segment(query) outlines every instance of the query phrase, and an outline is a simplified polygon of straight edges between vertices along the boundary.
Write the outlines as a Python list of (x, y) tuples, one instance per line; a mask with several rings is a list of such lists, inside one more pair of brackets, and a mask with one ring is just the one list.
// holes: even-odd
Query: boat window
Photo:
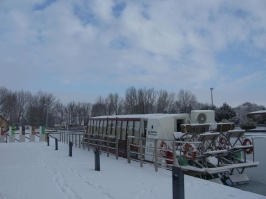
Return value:
[(144, 136), (143, 134), (144, 138), (146, 138), (147, 134), (147, 120), (144, 120)]
[(182, 119), (177, 119), (176, 122), (176, 132), (181, 132), (181, 124), (183, 124), (184, 123)]
[(128, 121), (128, 123), (127, 132), (128, 136), (132, 136), (133, 134), (132, 135), (133, 131), (133, 121)]
[(115, 134), (118, 138), (119, 139), (120, 139), (121, 133), (121, 121), (116, 121), (116, 133)]
[[(134, 125), (133, 135), (138, 138), (140, 137), (140, 121), (136, 121), (135, 120)], [(133, 141), (137, 143), (137, 139), (136, 139)]]
[(124, 140), (125, 140), (126, 136), (126, 129), (127, 121), (121, 121), (122, 123), (122, 134), (121, 139)]

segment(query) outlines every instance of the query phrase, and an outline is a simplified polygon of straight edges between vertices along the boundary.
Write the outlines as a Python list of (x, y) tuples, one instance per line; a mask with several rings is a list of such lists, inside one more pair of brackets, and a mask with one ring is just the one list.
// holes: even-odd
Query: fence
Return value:
[[(106, 153), (108, 158), (110, 155), (114, 155), (118, 160), (118, 156), (126, 157), (129, 164), (133, 160), (139, 162), (141, 168), (145, 164), (150, 164), (154, 165), (156, 173), (158, 170), (158, 168), (164, 168), (171, 169), (171, 167), (167, 167), (167, 165), (178, 166), (177, 158), (172, 158), (177, 156), (176, 151), (176, 146), (184, 144), (177, 141), (162, 139), (150, 139), (140, 137), (130, 136), (127, 137), (126, 145), (126, 149), (125, 151), (122, 142), (116, 136), (101, 134), (85, 134), (82, 132), (60, 132), (60, 138), (61, 142), (68, 144), (72, 142), (74, 146), (85, 149), (99, 149), (100, 153)], [(146, 146), (145, 144), (147, 140), (155, 142), (153, 146)], [(158, 143), (162, 143), (164, 142), (168, 143), (168, 147), (162, 146), (158, 146)], [(144, 152), (147, 150), (154, 151), (154, 154), (148, 154)], [(166, 153), (172, 154), (171, 156), (163, 155), (161, 154), (168, 154)], [(146, 160), (148, 155), (152, 161)], [(182, 161), (182, 157), (180, 153), (181, 162)], [(169, 148), (169, 144), (171, 145)]]

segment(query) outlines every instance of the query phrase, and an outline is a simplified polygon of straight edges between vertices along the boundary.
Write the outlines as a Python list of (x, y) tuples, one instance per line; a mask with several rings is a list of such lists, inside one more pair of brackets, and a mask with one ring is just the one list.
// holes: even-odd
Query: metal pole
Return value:
[(118, 137), (116, 136), (115, 140), (116, 144), (115, 142), (116, 150), (116, 159), (118, 159)]
[(80, 140), (81, 135), (79, 133), (79, 148), (81, 148), (81, 138)]
[(127, 149), (127, 155), (128, 163), (131, 163), (130, 156), (130, 142), (128, 136), (127, 138), (127, 142), (126, 140), (127, 146), (126, 145)]
[(58, 140), (59, 139), (55, 138), (55, 150), (58, 150)]
[(176, 166), (177, 165), (176, 156), (176, 150), (175, 141), (173, 141), (173, 165)]
[(109, 157), (109, 136), (107, 136), (107, 157)]
[(95, 153), (94, 151), (95, 155), (95, 169), (96, 171), (100, 171), (100, 153), (98, 147), (95, 147)]
[(49, 134), (47, 134), (47, 146), (49, 146)]
[(157, 148), (157, 144), (158, 140), (156, 138), (154, 141), (154, 146), (155, 154), (154, 152), (155, 156), (155, 163), (154, 161), (155, 167), (155, 171), (158, 172), (158, 159)]
[(214, 88), (210, 88), (211, 92), (211, 98), (212, 108), (213, 106), (213, 96), (212, 92)]
[(143, 167), (143, 161), (142, 148), (142, 141), (140, 138), (139, 142), (139, 146), (140, 154), (139, 152), (140, 156), (140, 167)]
[(46, 131), (48, 128), (48, 106), (49, 105), (45, 104), (46, 106), (46, 110), (47, 108), (46, 113)]
[(172, 169), (172, 185), (173, 199), (183, 199), (185, 198), (184, 187), (184, 174), (180, 168), (178, 167), (173, 166)]
[(77, 147), (77, 134), (75, 132), (75, 147)]
[(73, 145), (71, 141), (69, 143), (69, 156), (72, 157), (72, 145)]

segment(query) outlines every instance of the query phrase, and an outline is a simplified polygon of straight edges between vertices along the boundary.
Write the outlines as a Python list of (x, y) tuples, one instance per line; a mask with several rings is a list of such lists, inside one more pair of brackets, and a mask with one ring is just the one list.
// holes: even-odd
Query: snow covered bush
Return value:
[(228, 120), (236, 116), (236, 113), (235, 112), (228, 104), (224, 103), (221, 107), (215, 110), (215, 119), (217, 122), (221, 122), (223, 120)]
[(240, 123), (240, 128), (243, 129), (252, 129), (256, 128), (256, 124), (252, 119), (248, 118), (246, 120), (242, 120)]

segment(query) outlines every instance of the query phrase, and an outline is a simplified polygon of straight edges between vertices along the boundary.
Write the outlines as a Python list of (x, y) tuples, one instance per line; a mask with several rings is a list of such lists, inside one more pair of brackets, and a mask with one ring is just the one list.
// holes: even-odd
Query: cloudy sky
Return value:
[(176, 93), (181, 89), (188, 90), (195, 94), (199, 102), (211, 103), (211, 95), (210, 88), (214, 87), (213, 94), (214, 104), (220, 107), (224, 101), (234, 107), (247, 101), (266, 106), (266, 13), (266, 0), (255, 0), (251, 1), (243, 0), (226, 1), (222, 0), (154, 0), (150, 1), (140, 0), (46, 0), (0, 0), (0, 85), (15, 91), (21, 89), (35, 93), (41, 90), (55, 95), (63, 104), (71, 101), (92, 102), (100, 95), (104, 97), (111, 93), (117, 92), (123, 97), (128, 87), (164, 89)]

